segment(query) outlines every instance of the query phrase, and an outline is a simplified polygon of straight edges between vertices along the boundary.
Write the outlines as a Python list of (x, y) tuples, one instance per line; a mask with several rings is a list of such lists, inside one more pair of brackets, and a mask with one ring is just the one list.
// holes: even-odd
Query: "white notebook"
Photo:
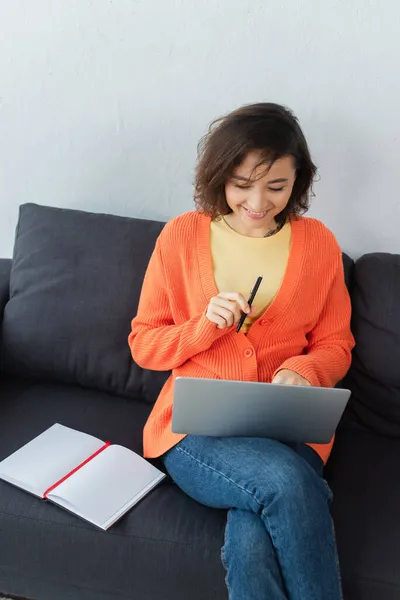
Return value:
[(56, 423), (44, 432), (0, 463), (0, 478), (28, 492), (50, 501), (105, 530), (112, 525), (164, 479), (165, 475), (147, 461), (132, 451), (118, 445), (111, 445), (94, 437)]

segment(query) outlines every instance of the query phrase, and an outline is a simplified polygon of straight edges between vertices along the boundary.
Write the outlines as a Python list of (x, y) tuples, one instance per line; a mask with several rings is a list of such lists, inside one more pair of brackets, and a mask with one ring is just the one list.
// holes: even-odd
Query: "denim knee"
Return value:
[[(310, 505), (311, 498), (318, 498), (327, 502), (331, 501), (331, 491), (324, 479), (318, 476), (314, 469), (298, 456), (293, 456), (291, 460), (278, 460), (273, 471), (269, 468), (265, 485), (265, 490), (270, 497), (278, 498), (295, 508), (302, 504)], [(262, 476), (260, 476), (260, 483), (262, 489), (263, 487)]]

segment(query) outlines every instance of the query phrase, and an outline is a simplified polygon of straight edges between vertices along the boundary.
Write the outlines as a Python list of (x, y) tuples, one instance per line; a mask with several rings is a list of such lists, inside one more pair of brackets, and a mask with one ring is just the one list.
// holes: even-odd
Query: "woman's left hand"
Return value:
[(311, 383), (303, 377), (297, 373), (291, 370), (285, 369), (281, 369), (276, 375), (272, 382), (272, 383), (277, 384), (290, 385), (307, 386), (311, 386)]

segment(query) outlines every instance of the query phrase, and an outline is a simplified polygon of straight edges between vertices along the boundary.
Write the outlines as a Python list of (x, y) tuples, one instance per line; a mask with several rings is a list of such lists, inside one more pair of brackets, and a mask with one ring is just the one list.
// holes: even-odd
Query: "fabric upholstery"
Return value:
[(400, 440), (382, 436), (374, 432), (346, 426), (339, 429), (326, 472), (327, 478), (333, 491), (333, 510), (343, 582), (345, 600), (398, 600), (400, 596), (400, 521), (399, 517), (400, 491), (399, 465), (400, 461)]
[[(42, 600), (130, 600), (134, 598), (150, 600), (227, 600), (220, 556), (226, 512), (208, 509), (193, 501), (167, 480), (154, 490), (106, 533), (59, 508), (0, 481), (0, 593)], [(10, 381), (0, 382), (0, 419), (1, 425), (0, 460), (54, 423), (58, 422), (125, 446), (137, 452), (141, 452), (142, 429), (150, 407), (145, 404), (93, 390), (87, 390), (73, 386)]]
[(353, 390), (348, 412), (360, 423), (372, 430), (383, 435), (400, 437), (400, 255), (377, 253), (364, 256), (356, 262), (354, 269), (352, 300), (353, 311), (352, 328), (357, 341), (353, 354), (353, 362), (346, 384)]
[(135, 316), (144, 273), (157, 237), (163, 227), (162, 223), (39, 206), (29, 204), (21, 206), (10, 281), (10, 299), (5, 310), (2, 339), (2, 358), (4, 370), (49, 381), (61, 381), (154, 401), (166, 377), (164, 374), (150, 376), (133, 363), (127, 343), (131, 319)]

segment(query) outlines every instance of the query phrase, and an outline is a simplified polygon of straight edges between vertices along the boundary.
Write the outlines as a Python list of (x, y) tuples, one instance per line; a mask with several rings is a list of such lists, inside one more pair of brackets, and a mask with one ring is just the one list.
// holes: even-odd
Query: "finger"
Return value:
[(291, 371), (286, 369), (283, 369), (278, 372), (273, 381), (273, 383), (283, 384), (285, 385), (289, 385), (293, 384), (294, 377), (298, 377), (295, 373)]
[(302, 378), (298, 375), (296, 374), (292, 374), (294, 375), (289, 375), (285, 377), (285, 384), (288, 385), (300, 386), (304, 385)]
[(250, 309), (250, 307), (248, 303), (245, 299), (240, 293), (236, 292), (223, 292), (219, 294), (219, 297), (233, 301), (237, 302), (241, 310), (247, 314), (249, 313)]
[(227, 300), (217, 296), (211, 300), (211, 305), (212, 303), (213, 308), (217, 313), (220, 306), (230, 311), (234, 314), (234, 321), (236, 322), (240, 319), (241, 313), (240, 307), (238, 305), (235, 301)]
[(222, 329), (227, 327), (228, 325), (226, 319), (219, 315), (215, 313), (213, 313), (207, 312), (207, 317), (211, 322), (216, 324), (218, 329)]
[(290, 370), (283, 369), (278, 372), (276, 376), (271, 383), (278, 384), (288, 385), (305, 386), (311, 386), (311, 383), (297, 373)]
[(301, 382), (297, 374), (289, 374), (284, 376), (284, 383), (287, 385), (301, 385)]
[(213, 318), (213, 322), (217, 324), (217, 328), (219, 329), (223, 329), (227, 327), (227, 324), (224, 318), (217, 316), (219, 315), (214, 315)]
[(291, 372), (293, 373), (288, 374), (287, 380), (289, 385), (293, 385), (302, 386), (307, 385), (306, 381), (302, 376), (295, 372)]
[(215, 315), (224, 319), (227, 325), (228, 326), (232, 326), (234, 322), (234, 315), (232, 311), (223, 307), (219, 306), (215, 307)]
[(285, 375), (280, 372), (279, 371), (272, 381), (273, 384), (284, 384), (285, 382)]

